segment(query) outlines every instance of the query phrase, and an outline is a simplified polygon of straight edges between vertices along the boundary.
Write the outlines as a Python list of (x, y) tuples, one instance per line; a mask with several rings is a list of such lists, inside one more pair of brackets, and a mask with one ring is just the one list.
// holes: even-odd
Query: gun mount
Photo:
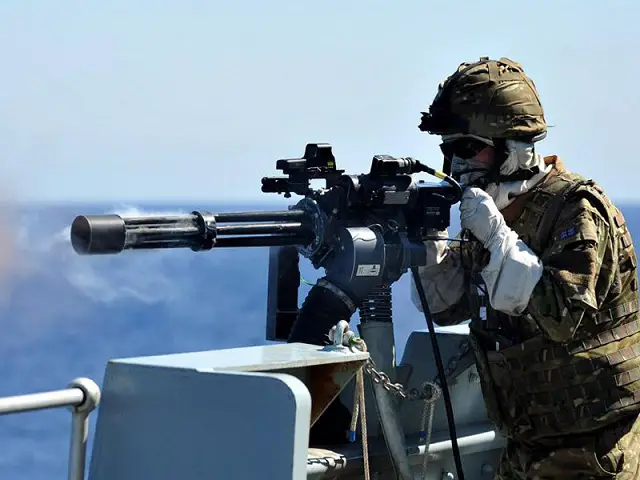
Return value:
[[(410, 269), (415, 277), (418, 267), (427, 264), (425, 240), (444, 240), (434, 234), (449, 227), (451, 207), (462, 197), (462, 187), (449, 176), (433, 169), (410, 157), (374, 156), (368, 173), (353, 175), (338, 169), (330, 144), (307, 144), (303, 158), (277, 160), (276, 167), (286, 176), (262, 178), (262, 192), (304, 196), (286, 211), (219, 213), (194, 211), (185, 215), (124, 217), (116, 215), (92, 215), (75, 217), (71, 230), (71, 245), (81, 255), (112, 254), (126, 250), (184, 248), (200, 251), (229, 247), (270, 246), (267, 340), (285, 340), (291, 345), (325, 345), (327, 331), (341, 319), (348, 319), (358, 309), (360, 313), (360, 333), (367, 345), (369, 358), (393, 379), (396, 375), (391, 305), (391, 285)], [(404, 432), (406, 426), (399, 417), (397, 403), (390, 396), (388, 385), (372, 381), (368, 395), (379, 411), (379, 423), (372, 423), (369, 432), (379, 428), (384, 437), (393, 469), (401, 480), (413, 479)], [(450, 394), (434, 328), (420, 281), (416, 281), (431, 339), (431, 346), (443, 394), (454, 461), (459, 479), (463, 478)], [(299, 255), (308, 258), (316, 269), (323, 268), (326, 274), (311, 289), (302, 305), (298, 309)], [(331, 416), (332, 402), (320, 416), (317, 394), (312, 400), (316, 405), (311, 423), (316, 426)], [(415, 182), (411, 175), (423, 172), (439, 177), (439, 183)], [(321, 403), (335, 399), (347, 382), (344, 378), (329, 397), (323, 396)], [(325, 187), (311, 189), (310, 180), (325, 179)], [(314, 436), (312, 427), (310, 435), (312, 445)]]

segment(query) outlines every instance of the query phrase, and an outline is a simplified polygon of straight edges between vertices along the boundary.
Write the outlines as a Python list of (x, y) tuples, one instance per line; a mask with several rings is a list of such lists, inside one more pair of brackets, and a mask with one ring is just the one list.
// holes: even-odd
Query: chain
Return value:
[(382, 386), (385, 390), (407, 399), (408, 394), (402, 384), (398, 383), (393, 383), (390, 378), (386, 373), (376, 370), (374, 361), (370, 358), (369, 358), (363, 367), (364, 371), (370, 376), (372, 381), (376, 384), (382, 384)]
[[(423, 390), (425, 394), (424, 403), (421, 416), (421, 421), (420, 440), (424, 442), (425, 450), (423, 457), (422, 472), (422, 478), (425, 479), (428, 465), (428, 454), (431, 438), (434, 408), (436, 400), (441, 396), (441, 389), (437, 383), (425, 382), (423, 385)], [(410, 396), (402, 384), (398, 383), (393, 383), (386, 373), (379, 371), (375, 368), (375, 363), (370, 357), (365, 363), (362, 370), (369, 375), (373, 383), (382, 385), (383, 389), (396, 395), (406, 399)], [(366, 441), (363, 435), (363, 447), (368, 450), (366, 446)], [(365, 471), (368, 472), (368, 461), (365, 464)], [(362, 417), (362, 425), (367, 421)], [(427, 388), (431, 390), (427, 395)]]
[[(449, 358), (444, 374), (447, 381), (453, 373), (455, 373), (459, 365), (459, 362), (467, 356), (470, 351), (471, 347), (470, 341), (466, 338), (463, 338), (460, 342), (458, 348), (458, 353), (455, 355)], [(434, 383), (441, 387), (442, 386), (439, 374), (436, 374), (432, 381)]]
[[(377, 384), (381, 384), (385, 390), (403, 398), (408, 398), (409, 394), (401, 383), (393, 383), (390, 378), (386, 373), (377, 370), (373, 360), (369, 358), (363, 367), (365, 372), (370, 376), (372, 381)], [(458, 353), (450, 358), (445, 369), (445, 378), (449, 379), (452, 374), (455, 373), (460, 361), (466, 357), (470, 351), (471, 346), (468, 339), (462, 339), (458, 347)], [(441, 384), (438, 373), (432, 381), (423, 383), (423, 390), (432, 383), (441, 388)], [(356, 344), (364, 343), (360, 338), (350, 338), (351, 345)]]

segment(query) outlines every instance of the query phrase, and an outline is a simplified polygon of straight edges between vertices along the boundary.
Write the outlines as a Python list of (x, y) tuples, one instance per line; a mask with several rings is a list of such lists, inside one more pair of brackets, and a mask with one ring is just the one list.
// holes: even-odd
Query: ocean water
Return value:
[[(189, 250), (163, 250), (125, 253), (109, 256), (77, 256), (69, 244), (69, 226), (75, 215), (111, 212), (130, 213), (132, 208), (115, 208), (110, 205), (68, 205), (64, 206), (35, 206), (12, 212), (10, 218), (0, 225), (0, 397), (64, 388), (74, 377), (88, 376), (100, 385), (108, 359), (265, 344), (265, 325), (268, 248), (234, 248), (195, 253)], [(27, 479), (32, 480), (66, 478), (71, 414), (64, 409), (0, 416), (0, 480)], [(411, 330), (426, 328), (423, 316), (412, 307), (409, 297), (409, 279), (408, 274), (393, 286), (395, 327), (399, 359)], [(217, 212), (280, 209), (283, 205), (185, 205), (186, 210), (199, 208)], [(634, 238), (640, 238), (640, 205), (621, 205)], [(305, 279), (312, 281), (322, 275), (303, 260), (302, 272)], [(141, 212), (176, 211), (175, 207), (138, 205)], [(89, 449), (91, 448), (96, 416), (94, 411), (90, 425)], [(452, 234), (458, 229), (456, 208), (452, 212)], [(301, 285), (301, 299), (310, 287)]]

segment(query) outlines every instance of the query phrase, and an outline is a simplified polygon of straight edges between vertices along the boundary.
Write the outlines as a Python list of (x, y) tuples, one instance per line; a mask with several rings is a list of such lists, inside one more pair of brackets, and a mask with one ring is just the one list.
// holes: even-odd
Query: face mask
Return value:
[(483, 162), (478, 161), (474, 159), (463, 159), (454, 155), (452, 159), (451, 166), (452, 177), (457, 181), (466, 186), (471, 186), (476, 182), (483, 177), (490, 171), (487, 165)]

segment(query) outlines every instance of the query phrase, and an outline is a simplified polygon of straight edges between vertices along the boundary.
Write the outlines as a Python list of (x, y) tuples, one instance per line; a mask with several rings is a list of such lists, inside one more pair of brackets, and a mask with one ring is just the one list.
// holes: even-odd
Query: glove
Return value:
[(491, 306), (495, 309), (511, 315), (520, 315), (528, 304), (534, 288), (542, 276), (543, 266), (541, 261), (507, 224), (491, 196), (479, 188), (470, 187), (464, 192), (460, 206), (460, 218), (461, 228), (469, 230), (484, 246), (490, 253), (490, 260), (487, 266), (482, 270), (481, 275), (486, 285)]
[(466, 189), (462, 197), (460, 207), (460, 218), (461, 228), (469, 230), (490, 252), (500, 237), (507, 233), (505, 229), (511, 230), (507, 227), (502, 215), (498, 209), (491, 196), (479, 188), (472, 187)]

